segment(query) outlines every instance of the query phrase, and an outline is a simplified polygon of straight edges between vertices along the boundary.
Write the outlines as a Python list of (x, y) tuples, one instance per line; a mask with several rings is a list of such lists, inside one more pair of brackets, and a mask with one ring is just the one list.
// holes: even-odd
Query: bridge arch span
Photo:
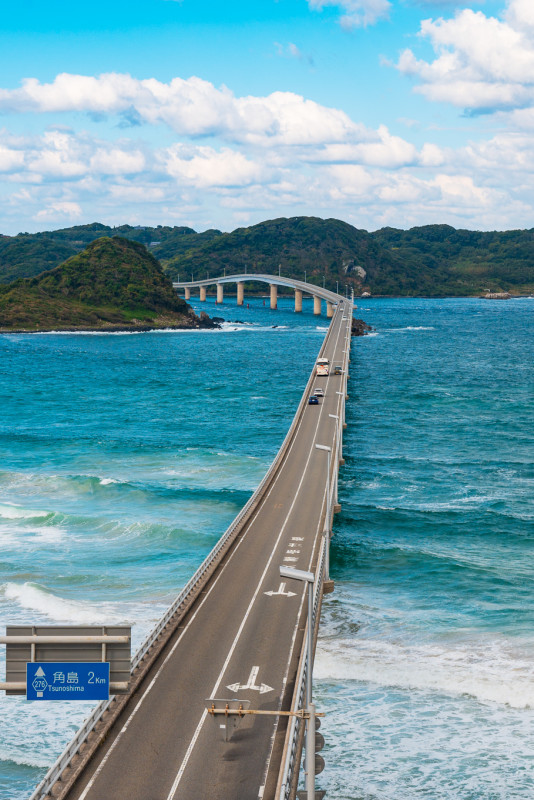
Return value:
[(206, 301), (206, 288), (210, 286), (217, 286), (217, 303), (223, 303), (225, 284), (237, 284), (237, 305), (243, 305), (244, 299), (244, 282), (257, 282), (270, 284), (270, 303), (273, 310), (277, 305), (277, 286), (292, 288), (295, 293), (295, 312), (302, 312), (302, 298), (304, 294), (314, 297), (314, 314), (321, 314), (321, 302), (326, 300), (327, 308), (327, 316), (332, 317), (334, 306), (346, 299), (343, 295), (306, 282), (277, 275), (249, 273), (228, 275), (187, 282), (173, 282), (174, 289), (184, 290), (186, 300), (190, 299), (192, 290), (197, 288), (200, 292), (200, 301)]

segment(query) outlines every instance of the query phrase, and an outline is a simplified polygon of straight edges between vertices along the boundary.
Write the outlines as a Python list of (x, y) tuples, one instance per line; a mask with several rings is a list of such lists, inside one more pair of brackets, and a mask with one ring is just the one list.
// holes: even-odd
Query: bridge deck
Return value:
[[(182, 622), (97, 753), (67, 795), (69, 800), (245, 800), (274, 797), (287, 719), (267, 716), (247, 716), (227, 743), (219, 719), (206, 714), (206, 700), (211, 697), (249, 699), (252, 708), (277, 710), (290, 707), (298, 657), (302, 646), (306, 609), (303, 585), (291, 580), (282, 588), (278, 568), (282, 564), (313, 570), (324, 525), (326, 490), (326, 454), (314, 448), (316, 442), (334, 447), (337, 421), (328, 414), (343, 414), (343, 375), (316, 379), (326, 392), (320, 406), (307, 406), (287, 453), (265, 497), (236, 542)], [(342, 362), (350, 316), (344, 322), (338, 309), (326, 337), (325, 356)]]

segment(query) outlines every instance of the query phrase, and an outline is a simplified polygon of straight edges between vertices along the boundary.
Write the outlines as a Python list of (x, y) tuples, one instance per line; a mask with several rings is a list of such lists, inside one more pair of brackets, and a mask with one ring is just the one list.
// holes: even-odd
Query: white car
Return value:
[(324, 392), (322, 388), (318, 387), (314, 389), (314, 392), (315, 396), (320, 397), (324, 397)]

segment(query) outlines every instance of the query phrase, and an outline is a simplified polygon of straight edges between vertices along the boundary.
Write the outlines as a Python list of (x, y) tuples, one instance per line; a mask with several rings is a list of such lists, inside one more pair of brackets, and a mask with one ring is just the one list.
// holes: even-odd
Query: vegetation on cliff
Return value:
[(39, 330), (80, 328), (199, 327), (205, 324), (195, 316), (188, 305), (178, 296), (158, 262), (142, 244), (117, 237), (111, 238), (104, 237), (94, 241), (81, 253), (69, 259), (63, 264), (34, 278), (17, 280), (11, 284), (0, 286), (0, 330)]

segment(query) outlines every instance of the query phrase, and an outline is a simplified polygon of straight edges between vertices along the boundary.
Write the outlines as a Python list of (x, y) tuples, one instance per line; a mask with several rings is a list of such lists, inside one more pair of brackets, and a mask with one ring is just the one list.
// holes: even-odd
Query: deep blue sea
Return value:
[[(523, 800), (534, 795), (534, 521), (533, 300), (371, 299), (361, 301), (355, 314), (377, 328), (371, 337), (353, 339), (344, 451), (339, 487), (342, 512), (336, 516), (331, 568), (337, 591), (325, 599), (315, 667), (315, 693), (324, 718), (326, 768), (316, 783), (337, 800)], [(131, 622), (136, 647), (227, 527), (262, 478), (285, 435), (326, 330), (326, 317), (313, 317), (311, 301), (295, 316), (290, 299), (279, 299), (279, 311), (272, 311), (258, 298), (239, 310), (230, 299), (221, 307), (211, 300), (201, 306), (229, 321), (221, 331), (126, 334), (0, 335), (0, 631), (5, 623)], [(91, 708), (81, 703), (31, 703), (2, 695), (0, 699), (0, 800), (25, 800)]]

